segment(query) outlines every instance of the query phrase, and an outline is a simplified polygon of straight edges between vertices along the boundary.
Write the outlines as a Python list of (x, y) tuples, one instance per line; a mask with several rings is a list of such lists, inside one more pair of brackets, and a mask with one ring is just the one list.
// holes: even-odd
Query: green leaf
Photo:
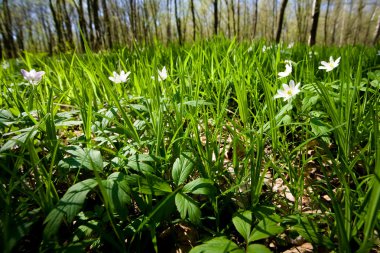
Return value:
[(108, 177), (103, 183), (105, 187), (111, 209), (112, 210), (121, 216), (122, 219), (126, 219), (128, 212), (127, 206), (131, 203), (131, 199), (129, 195), (130, 193), (130, 189), (128, 183), (125, 178), (125, 175), (119, 172), (115, 172)]
[(202, 105), (214, 105), (214, 103), (208, 102), (204, 100), (190, 100), (192, 101), (187, 101), (183, 103), (186, 105), (192, 106), (194, 107)]
[(87, 195), (90, 190), (97, 186), (97, 181), (94, 179), (87, 179), (76, 184), (70, 187), (58, 203), (56, 207), (50, 212), (44, 222), (46, 225), (44, 231), (44, 236), (48, 238), (56, 234), (62, 221), (66, 219), (68, 223), (71, 223), (76, 215), (80, 212)]
[(266, 245), (258, 244), (250, 244), (247, 248), (246, 253), (271, 253), (272, 251), (265, 246)]
[(184, 219), (188, 216), (191, 222), (197, 224), (200, 222), (201, 212), (194, 199), (181, 192), (180, 192), (176, 194), (175, 199), (175, 203), (177, 207), (177, 209), (180, 213), (182, 219)]
[(181, 154), (179, 159), (178, 157), (174, 163), (172, 171), (172, 175), (174, 182), (176, 185), (180, 185), (185, 182), (188, 177), (192, 171), (194, 166), (194, 162), (190, 159), (188, 154)]
[(211, 196), (215, 194), (215, 188), (213, 185), (213, 181), (209, 179), (202, 178), (198, 178), (186, 184), (183, 188), (183, 192), (185, 193), (200, 194), (207, 195)]
[(33, 139), (37, 132), (34, 128), (29, 128), (27, 132), (25, 132), (13, 137), (9, 140), (1, 147), (0, 152), (3, 152), (7, 150), (11, 149), (16, 145), (24, 145), (28, 139)]
[(74, 157), (64, 159), (66, 160), (65, 161), (65, 162), (72, 166), (76, 167), (80, 167), (82, 166), (87, 169), (92, 170), (102, 171), (104, 166), (102, 157), (100, 151), (91, 149), (82, 149), (81, 147), (77, 146), (69, 146), (66, 151)]
[(190, 253), (226, 253), (230, 252), (239, 253), (244, 253), (244, 250), (240, 248), (233, 242), (224, 237), (218, 237), (208, 241), (201, 245), (195, 247), (190, 250)]
[(334, 245), (330, 239), (322, 234), (318, 227), (313, 220), (307, 217), (302, 217), (301, 219), (297, 219), (299, 223), (293, 226), (292, 229), (296, 231), (304, 238), (309, 242), (310, 242), (315, 245), (324, 245), (328, 247), (334, 247)]
[[(312, 132), (316, 135), (323, 135), (329, 132), (331, 127), (330, 127), (320, 118), (314, 117), (310, 119), (310, 123), (312, 130)], [(325, 142), (330, 143), (330, 141), (328, 137), (325, 136), (321, 138), (325, 141)]]
[(169, 184), (164, 180), (156, 176), (149, 174), (145, 174), (145, 176), (135, 175), (130, 175), (125, 178), (128, 182), (130, 186), (133, 186), (133, 189), (139, 192), (144, 194), (161, 195), (165, 195), (168, 193), (172, 192), (172, 190)]
[(263, 219), (256, 225), (251, 234), (249, 238), (249, 242), (251, 242), (277, 235), (281, 233), (285, 230), (284, 228), (280, 226), (281, 219), (278, 215), (274, 214), (275, 215), (268, 216)]
[(243, 212), (236, 213), (232, 219), (232, 221), (236, 229), (245, 240), (246, 241), (248, 241), (249, 236), (251, 232), (252, 216), (252, 212), (247, 210)]

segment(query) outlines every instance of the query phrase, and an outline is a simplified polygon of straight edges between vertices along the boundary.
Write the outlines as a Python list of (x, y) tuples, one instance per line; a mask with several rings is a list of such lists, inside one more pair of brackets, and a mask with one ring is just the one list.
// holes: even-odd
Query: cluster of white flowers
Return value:
[[(295, 84), (294, 80), (290, 80), (289, 85), (287, 84), (282, 84), (282, 89), (279, 89), (274, 97), (275, 99), (278, 98), (283, 98), (285, 102), (286, 101), (292, 98), (302, 91), (300, 89), (300, 83)], [(327, 71), (325, 72), (329, 72), (336, 68), (339, 65), (341, 57), (338, 57), (335, 61), (331, 55), (328, 62), (324, 61), (321, 61), (321, 65), (317, 68), (320, 69)], [(292, 62), (289, 60), (285, 60), (286, 65), (285, 66), (285, 71), (281, 72), (278, 73), (279, 78), (281, 78), (286, 77), (290, 75), (292, 71)]]
[[(109, 76), (109, 80), (117, 84), (122, 83), (124, 83), (128, 81), (128, 78), (131, 73), (132, 72), (129, 72), (121, 71), (120, 74), (114, 71), (112, 76)], [(159, 81), (163, 81), (168, 78), (168, 74), (165, 65), (162, 70), (158, 70), (157, 80)], [(152, 79), (154, 79), (154, 76), (152, 76)]]

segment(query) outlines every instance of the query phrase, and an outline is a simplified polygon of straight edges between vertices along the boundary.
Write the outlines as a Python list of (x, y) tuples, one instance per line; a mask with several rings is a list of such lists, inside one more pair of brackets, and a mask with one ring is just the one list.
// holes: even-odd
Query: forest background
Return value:
[(219, 35), (240, 40), (264, 39), (268, 41), (283, 41), (287, 43), (298, 42), (312, 45), (316, 43), (326, 45), (364, 44), (368, 45), (377, 44), (380, 36), (380, 1), (374, 0), (221, 0), (0, 0), (0, 58), (16, 57), (20, 51), (41, 52), (41, 51), (50, 53), (76, 50), (83, 51), (86, 41), (91, 49), (96, 50), (127, 46), (136, 43), (151, 43), (158, 41), (166, 44), (174, 42), (181, 44)]

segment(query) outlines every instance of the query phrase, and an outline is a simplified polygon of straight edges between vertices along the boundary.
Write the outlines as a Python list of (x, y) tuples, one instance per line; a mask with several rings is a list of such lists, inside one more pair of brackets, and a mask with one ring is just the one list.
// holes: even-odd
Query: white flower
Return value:
[(3, 61), (2, 64), (2, 68), (4, 69), (8, 69), (10, 66), (9, 62), (5, 61)]
[[(158, 74), (157, 78), (159, 82), (160, 80), (160, 82), (165, 80), (166, 78), (167, 80), (168, 75), (165, 65), (160, 72), (160, 70), (158, 70)], [(150, 78), (155, 79), (155, 77), (153, 76)]]
[(276, 95), (274, 96), (275, 100), (277, 98), (284, 98), (284, 101), (286, 101), (291, 98), (298, 94), (300, 91), (300, 83), (295, 84), (294, 80), (292, 80), (289, 82), (289, 86), (288, 84), (282, 84), (283, 88), (282, 90), (280, 89), (278, 90)]
[(262, 52), (265, 52), (267, 49), (268, 48), (264, 45), (262, 49)]
[(167, 79), (168, 76), (167, 71), (165, 65), (161, 71), (159, 69), (158, 72), (158, 79), (159, 81), (163, 81), (163, 80)]
[(290, 75), (292, 71), (292, 65), (288, 63), (285, 65), (285, 69), (286, 68), (284, 72), (279, 72), (278, 74), (280, 79), (281, 78), (286, 77)]
[(29, 72), (23, 69), (21, 69), (21, 72), (25, 80), (26, 80), (31, 84), (35, 85), (36, 84), (40, 81), (41, 81), (42, 77), (45, 73), (46, 72), (42, 71), (37, 72), (33, 69), (29, 71)]
[(109, 76), (109, 80), (110, 80), (115, 83), (118, 84), (118, 83), (122, 83), (127, 82), (128, 78), (128, 76), (129, 76), (131, 72), (129, 72), (121, 71), (120, 74), (117, 74), (114, 70), (113, 75), (114, 76)]
[(380, 50), (378, 50), (377, 55), (380, 56)]
[(323, 66), (319, 66), (319, 69), (323, 69), (327, 72), (331, 71), (338, 66), (340, 61), (341, 57), (337, 58), (334, 62), (334, 60), (332, 56), (330, 56), (329, 62), (321, 61), (321, 65)]
[(294, 42), (290, 42), (292, 43), (289, 43), (287, 48), (289, 48), (287, 49), (293, 48), (294, 44)]

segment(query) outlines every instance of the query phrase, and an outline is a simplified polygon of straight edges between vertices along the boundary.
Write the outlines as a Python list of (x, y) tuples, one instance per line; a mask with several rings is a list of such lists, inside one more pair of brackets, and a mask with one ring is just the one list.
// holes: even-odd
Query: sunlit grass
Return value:
[[(378, 249), (379, 213), (379, 119), (380, 59), (375, 48), (353, 47), (337, 48), (277, 45), (270, 45), (263, 42), (249, 44), (216, 39), (182, 47), (159, 45), (99, 53), (73, 54), (50, 57), (25, 53), (21, 61), (11, 60), (4, 64), (0, 76), (0, 129), (1, 133), (0, 164), (1, 251), (6, 252), (16, 251), (75, 250), (133, 252), (167, 251), (180, 248), (186, 251), (199, 244), (192, 252), (219, 252), (220, 248), (250, 252), (281, 252), (296, 246), (295, 240), (311, 244), (315, 251), (366, 252)], [(42, 79), (25, 76), (25, 70), (45, 71)]]

